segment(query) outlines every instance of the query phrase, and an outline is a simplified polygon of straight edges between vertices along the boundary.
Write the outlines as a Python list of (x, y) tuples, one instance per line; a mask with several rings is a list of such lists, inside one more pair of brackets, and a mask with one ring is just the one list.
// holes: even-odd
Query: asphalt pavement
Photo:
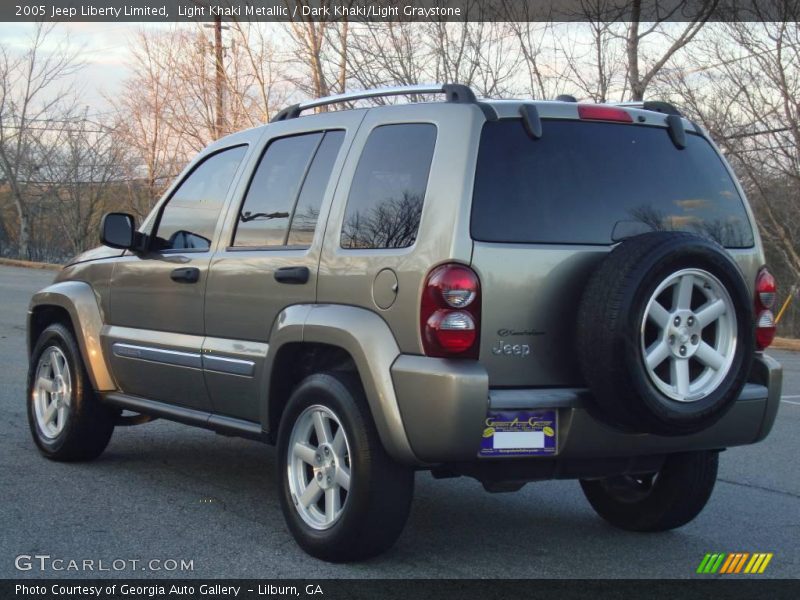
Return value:
[[(163, 421), (117, 429), (106, 452), (94, 463), (60, 464), (42, 459), (31, 440), (25, 413), (24, 390), (26, 372), (25, 315), (30, 295), (53, 279), (53, 272), (0, 266), (0, 527), (0, 578), (79, 577), (321, 578), (690, 578), (706, 552), (771, 552), (775, 555), (763, 577), (798, 578), (800, 567), (800, 353), (771, 352), (785, 366), (784, 396), (772, 434), (759, 445), (731, 449), (721, 455), (719, 480), (708, 506), (695, 521), (675, 531), (657, 534), (638, 534), (615, 530), (594, 514), (574, 480), (533, 483), (514, 494), (487, 494), (477, 482), (466, 478), (435, 481), (428, 473), (417, 474), (415, 499), (407, 526), (395, 547), (383, 556), (355, 565), (332, 565), (309, 557), (296, 546), (283, 522), (275, 485), (275, 452), (271, 447)], [(192, 571), (171, 570), (171, 560), (191, 562)], [(50, 559), (32, 560), (31, 570), (19, 571), (29, 563), (17, 556), (48, 555)], [(83, 560), (93, 561), (93, 570), (74, 570), (83, 568)], [(43, 573), (38, 568), (43, 561), (50, 567)]]

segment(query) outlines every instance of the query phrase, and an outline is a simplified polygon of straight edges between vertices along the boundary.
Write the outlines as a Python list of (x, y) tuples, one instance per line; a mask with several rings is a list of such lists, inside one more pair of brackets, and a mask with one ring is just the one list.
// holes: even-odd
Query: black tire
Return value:
[(598, 515), (614, 526), (625, 530), (643, 532), (653, 532), (669, 530), (682, 526), (693, 520), (707, 504), (716, 482), (718, 466), (718, 452), (704, 451), (684, 454), (670, 455), (654, 478), (647, 477), (621, 476), (598, 480), (580, 480), (581, 486), (587, 499)]
[[(312, 375), (303, 380), (291, 395), (281, 419), (278, 436), (278, 481), (282, 509), (288, 526), (298, 544), (310, 555), (331, 562), (344, 562), (364, 559), (380, 554), (392, 546), (404, 528), (410, 509), (414, 485), (414, 470), (399, 464), (388, 456), (381, 443), (359, 380), (347, 373), (339, 371)], [(300, 416), (312, 406), (324, 406), (337, 417), (348, 439), (349, 449), (350, 486), (339, 517), (330, 527), (321, 530), (308, 524), (295, 506), (289, 480), (289, 446), (294, 426)]]
[[(591, 277), (580, 303), (577, 321), (577, 351), (580, 366), (597, 408), (596, 416), (624, 430), (665, 435), (683, 435), (703, 430), (718, 421), (733, 404), (744, 386), (754, 354), (754, 329), (751, 298), (739, 268), (722, 247), (712, 241), (693, 234), (676, 232), (653, 232), (625, 240), (608, 255)], [(648, 375), (640, 342), (641, 329), (647, 303), (660, 284), (682, 269), (699, 269), (714, 276), (729, 294), (736, 317), (736, 345), (727, 375), (701, 398), (690, 401), (679, 401), (662, 393)]]
[[(27, 386), (27, 410), (29, 424), (33, 439), (41, 453), (48, 459), (59, 461), (81, 461), (94, 459), (100, 455), (107, 446), (113, 432), (116, 413), (113, 409), (102, 404), (95, 394), (85, 369), (80, 351), (71, 330), (58, 322), (47, 327), (39, 337), (33, 349), (30, 359)], [(59, 349), (65, 359), (71, 381), (68, 406), (63, 427), (57, 435), (49, 436), (43, 430), (36, 417), (35, 388), (40, 360), (46, 352), (50, 352), (53, 347)]]

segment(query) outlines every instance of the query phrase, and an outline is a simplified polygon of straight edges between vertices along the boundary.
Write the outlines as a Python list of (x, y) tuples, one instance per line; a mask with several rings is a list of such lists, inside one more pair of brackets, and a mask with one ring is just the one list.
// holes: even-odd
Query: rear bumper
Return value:
[[(615, 429), (594, 417), (588, 389), (488, 389), (488, 375), (480, 363), (402, 355), (393, 364), (391, 372), (403, 424), (412, 449), (419, 460), (427, 464), (441, 464), (470, 462), (539, 464), (535, 471), (542, 470), (542, 477), (579, 476), (580, 464), (616, 462), (624, 470), (635, 467), (641, 457), (699, 450), (719, 449), (755, 443), (765, 438), (772, 428), (780, 401), (782, 382), (782, 370), (778, 362), (766, 355), (757, 355), (749, 380), (740, 397), (728, 413), (715, 425), (697, 434), (673, 437), (625, 433)], [(558, 409), (558, 451), (556, 457), (538, 457), (522, 459), (500, 458), (477, 458), (488, 409), (497, 410), (521, 410)]]

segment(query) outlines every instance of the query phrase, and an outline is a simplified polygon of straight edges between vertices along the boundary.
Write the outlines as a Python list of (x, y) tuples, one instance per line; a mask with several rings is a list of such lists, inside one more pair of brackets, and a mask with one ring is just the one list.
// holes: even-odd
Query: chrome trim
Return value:
[(196, 353), (141, 346), (119, 342), (115, 342), (112, 346), (113, 353), (116, 357), (135, 359), (171, 365), (191, 368), (202, 369), (202, 361), (200, 353)]
[(255, 370), (255, 361), (236, 359), (225, 357), (206, 354), (202, 358), (202, 363), (205, 370), (219, 373), (243, 376), (252, 377)]

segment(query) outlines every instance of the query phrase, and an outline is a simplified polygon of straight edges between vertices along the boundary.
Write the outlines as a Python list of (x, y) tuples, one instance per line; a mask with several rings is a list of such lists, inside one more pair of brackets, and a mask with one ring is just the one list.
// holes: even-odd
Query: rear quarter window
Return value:
[(567, 120), (543, 120), (543, 136), (535, 141), (526, 134), (518, 119), (485, 123), (483, 128), (476, 170), (471, 223), (472, 236), (475, 240), (491, 242), (607, 245), (629, 236), (655, 230), (689, 231), (708, 237), (729, 248), (750, 247), (754, 244), (753, 232), (742, 199), (721, 159), (707, 140), (697, 134), (687, 134), (687, 148), (680, 150), (674, 146), (665, 128)]
[(416, 239), (436, 140), (437, 130), (435, 125), (422, 123), (404, 123), (378, 126), (371, 132), (365, 144), (356, 169), (348, 198), (340, 241), (341, 247), (349, 249), (404, 248), (412, 246)]

